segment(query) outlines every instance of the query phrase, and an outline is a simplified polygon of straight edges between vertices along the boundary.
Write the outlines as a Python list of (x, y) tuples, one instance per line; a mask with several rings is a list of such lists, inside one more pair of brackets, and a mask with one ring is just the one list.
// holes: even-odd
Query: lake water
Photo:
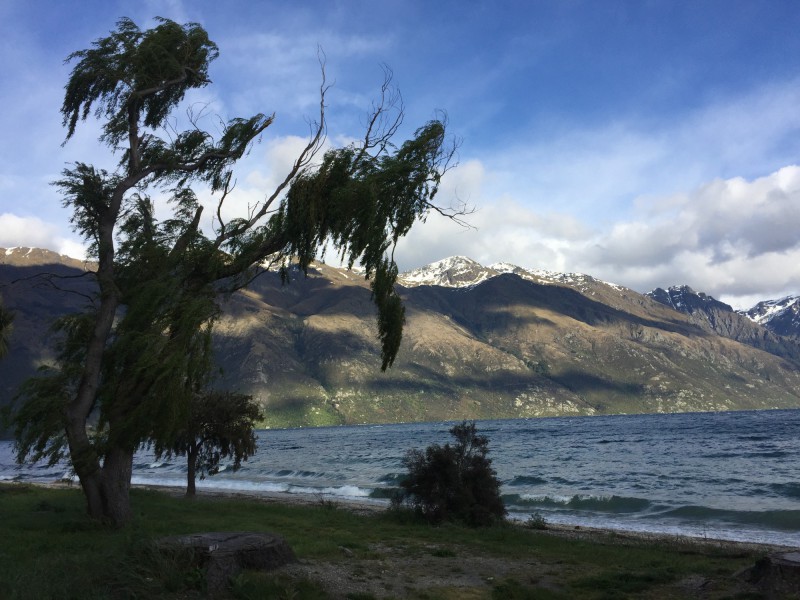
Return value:
[[(477, 422), (478, 430), (489, 438), (490, 457), (502, 484), (502, 493), (511, 518), (523, 520), (539, 512), (548, 522), (800, 546), (800, 410), (746, 412), (558, 418)], [(402, 458), (408, 449), (450, 442), (450, 422), (259, 431), (259, 451), (237, 472), (224, 471), (197, 483), (199, 488), (320, 495), (343, 502), (355, 500), (385, 504), (403, 471)], [(182, 458), (158, 462), (145, 452), (135, 458), (133, 483), (185, 486), (185, 464)], [(67, 466), (19, 466), (14, 463), (11, 442), (0, 442), (0, 480), (51, 481), (69, 474)]]

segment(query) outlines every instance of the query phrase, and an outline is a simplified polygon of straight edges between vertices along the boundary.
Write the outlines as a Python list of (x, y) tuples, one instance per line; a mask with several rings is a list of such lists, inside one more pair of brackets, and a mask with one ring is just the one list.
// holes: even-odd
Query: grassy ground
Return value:
[(82, 494), (76, 489), (51, 489), (13, 484), (0, 487), (0, 599), (95, 598), (204, 598), (204, 574), (184, 563), (182, 558), (156, 553), (152, 540), (164, 535), (210, 531), (270, 531), (286, 537), (301, 563), (276, 573), (245, 572), (232, 581), (233, 598), (345, 598), (360, 600), (374, 598), (457, 599), (678, 598), (760, 598), (732, 574), (758, 559), (760, 552), (736, 546), (722, 548), (676, 540), (635, 540), (614, 534), (569, 535), (508, 525), (479, 530), (453, 526), (431, 527), (403, 514), (356, 514), (325, 501), (309, 506), (279, 504), (239, 498), (203, 497), (190, 501), (152, 490), (132, 490), (135, 520), (126, 530), (109, 530), (85, 517)]

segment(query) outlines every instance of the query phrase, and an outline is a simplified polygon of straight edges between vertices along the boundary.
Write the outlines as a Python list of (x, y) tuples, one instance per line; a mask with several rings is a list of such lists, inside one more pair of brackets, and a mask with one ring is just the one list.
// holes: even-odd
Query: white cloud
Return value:
[[(238, 176), (234, 190), (225, 201), (222, 211), (222, 217), (226, 222), (234, 218), (246, 218), (274, 192), (293, 168), (294, 163), (311, 139), (295, 136), (283, 136), (270, 139), (262, 145), (256, 145), (248, 156), (239, 163), (237, 170)], [(211, 196), (209, 190), (198, 190), (198, 196), (205, 207), (203, 227), (207, 234), (211, 234), (212, 219), (217, 226), (217, 203), (220, 196)], [(326, 142), (317, 154), (317, 159), (321, 157), (329, 146)]]
[(686, 194), (654, 200), (643, 217), (623, 222), (568, 251), (569, 261), (590, 273), (645, 291), (654, 287), (685, 283), (735, 304), (760, 293), (763, 298), (800, 292), (800, 184), (800, 166), (787, 166), (767, 176), (750, 181), (740, 178), (711, 181)]
[(85, 245), (76, 239), (61, 236), (62, 227), (46, 222), (36, 217), (22, 217), (9, 213), (2, 213), (0, 217), (0, 247), (8, 248), (13, 247), (36, 247), (50, 249), (62, 254), (81, 259), (85, 258)]
[(8, 213), (0, 214), (0, 247), (34, 247), (53, 248), (57, 236), (58, 228), (35, 217), (21, 217)]
[(565, 268), (563, 248), (590, 235), (591, 230), (572, 216), (554, 212), (538, 213), (510, 196), (492, 197), (487, 192), (495, 176), (479, 160), (471, 159), (445, 175), (436, 203), (445, 208), (462, 202), (476, 211), (462, 217), (469, 227), (464, 227), (434, 212), (422, 223), (416, 224), (407, 237), (400, 241), (395, 256), (401, 269), (409, 270), (451, 255), (465, 255), (484, 264), (504, 261), (515, 262), (522, 266), (543, 266), (554, 269)]
[(475, 229), (464, 230), (438, 215), (417, 226), (399, 246), (396, 255), (404, 270), (455, 254), (466, 255), (484, 264), (500, 261), (512, 262), (524, 267), (583, 272), (645, 292), (654, 288), (685, 283), (738, 307), (750, 307), (752, 298), (765, 299), (800, 292), (800, 171), (800, 166), (787, 166), (767, 176), (749, 181), (741, 177), (708, 182), (685, 194), (638, 200), (638, 214), (607, 226), (599, 223), (592, 227), (571, 215), (560, 212), (542, 214), (508, 196), (494, 199), (483, 197), (485, 182), (495, 176), (478, 161), (470, 161), (462, 177), (454, 177), (444, 189), (462, 188), (480, 208), (467, 219)]
[(646, 119), (629, 116), (594, 125), (547, 123), (516, 130), (508, 144), (476, 154), (486, 167), (495, 196), (508, 195), (540, 212), (554, 210), (608, 226), (627, 218), (643, 197), (646, 205), (654, 198), (665, 198), (697, 187), (716, 178), (754, 178), (796, 161), (800, 147), (800, 81), (796, 78), (763, 87), (738, 97), (718, 98), (690, 112)]

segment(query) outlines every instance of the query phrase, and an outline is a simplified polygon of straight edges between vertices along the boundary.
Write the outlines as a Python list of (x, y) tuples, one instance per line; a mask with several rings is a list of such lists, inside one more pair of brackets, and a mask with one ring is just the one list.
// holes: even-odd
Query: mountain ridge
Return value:
[[(265, 272), (248, 288), (221, 302), (222, 313), (214, 333), (214, 352), (224, 372), (217, 385), (251, 394), (267, 409), (269, 427), (473, 418), (513, 418), (543, 416), (800, 407), (800, 352), (795, 341), (778, 336), (743, 316), (714, 304), (713, 323), (706, 312), (683, 313), (647, 295), (585, 275), (533, 271), (505, 263), (485, 267), (465, 257), (452, 257), (400, 276), (398, 290), (406, 306), (407, 323), (398, 359), (388, 373), (381, 373), (374, 312), (368, 283), (361, 274), (319, 263), (313, 264), (308, 277), (297, 276), (286, 286), (276, 272)], [(44, 253), (33, 262), (34, 252), (0, 250), (0, 286), (8, 307), (17, 312), (20, 335), (12, 337), (12, 357), (0, 362), (0, 403), (7, 403), (22, 374), (32, 375), (39, 364), (52, 360), (52, 341), (44, 320), (78, 307), (91, 292), (90, 277), (72, 277), (59, 281), (59, 290), (44, 282), (41, 273), (55, 267), (74, 276), (85, 274), (92, 264)]]

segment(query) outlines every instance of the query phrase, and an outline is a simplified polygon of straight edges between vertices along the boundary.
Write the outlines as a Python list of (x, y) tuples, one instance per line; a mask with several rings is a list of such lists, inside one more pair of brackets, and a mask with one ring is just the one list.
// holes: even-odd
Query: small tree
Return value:
[(500, 484), (488, 458), (488, 439), (478, 433), (474, 422), (465, 421), (449, 430), (456, 440), (455, 446), (432, 444), (424, 452), (416, 449), (409, 450), (403, 462), (408, 471), (408, 475), (401, 484), (402, 488), (400, 501), (408, 502), (431, 522), (436, 523), (448, 520), (460, 520), (472, 526), (486, 526), (503, 519), (506, 513), (499, 491)]
[(223, 459), (232, 458), (234, 472), (240, 468), (242, 461), (256, 453), (255, 425), (262, 417), (260, 408), (250, 395), (219, 391), (209, 391), (195, 396), (190, 406), (190, 413), (186, 428), (180, 432), (171, 444), (156, 443), (155, 452), (157, 459), (166, 456), (187, 456), (187, 484), (186, 497), (193, 497), (196, 493), (195, 483), (198, 473), (200, 478), (219, 473), (220, 463)]

